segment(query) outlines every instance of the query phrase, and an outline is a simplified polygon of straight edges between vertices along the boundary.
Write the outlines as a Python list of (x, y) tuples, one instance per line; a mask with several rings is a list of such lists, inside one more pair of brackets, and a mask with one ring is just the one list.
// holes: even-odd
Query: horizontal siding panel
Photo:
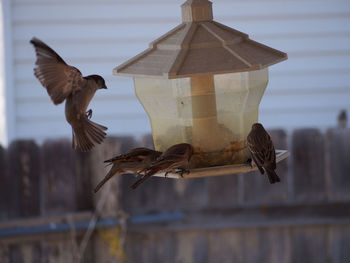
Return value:
[(344, 69), (311, 69), (305, 70), (295, 69), (280, 71), (278, 67), (271, 70), (271, 73), (275, 76), (283, 78), (288, 77), (293, 78), (291, 77), (302, 76), (311, 76), (309, 77), (316, 76), (327, 75), (329, 76), (334, 75), (338, 76), (339, 75), (349, 74), (350, 70), (346, 68)]
[[(316, 70), (350, 70), (350, 54), (345, 56), (327, 56), (323, 57), (319, 56), (311, 57), (296, 57), (290, 56), (288, 60), (278, 64), (278, 71), (288, 71), (296, 69), (306, 71), (311, 69)], [(277, 66), (274, 67), (277, 68)]]
[[(63, 121), (49, 119), (40, 121), (31, 120), (25, 119), (26, 120), (19, 119), (17, 126), (17, 136), (21, 138), (44, 138), (67, 137), (71, 138), (71, 129), (70, 125), (63, 120)], [(108, 136), (119, 135), (126, 135), (128, 134), (138, 136), (151, 132), (149, 119), (144, 115), (135, 115), (127, 117), (123, 118), (112, 118), (112, 115), (108, 118), (100, 119), (95, 119), (93, 120), (104, 125), (108, 127), (107, 134)]]
[[(165, 33), (180, 23), (181, 20), (169, 22), (160, 18), (153, 21), (141, 21), (137, 23), (118, 23), (112, 20), (101, 23), (79, 23), (77, 24), (41, 23), (34, 25), (27, 23), (13, 26), (14, 32), (14, 40), (18, 40), (29, 39), (35, 35), (42, 38), (47, 38), (55, 32), (55, 39), (74, 38), (72, 39), (89, 37), (96, 38), (121, 37), (132, 37), (136, 35), (144, 37), (150, 34), (155, 37)], [(218, 20), (218, 21), (238, 30), (246, 33), (250, 35), (263, 32), (266, 34), (279, 34), (287, 32), (292, 34), (297, 33), (306, 33), (310, 32), (319, 33), (332, 31), (333, 32), (341, 32), (349, 30), (348, 26), (350, 22), (350, 15), (346, 16), (336, 16), (324, 19), (317, 19), (311, 20), (306, 17), (303, 19), (296, 19), (292, 21), (282, 20), (277, 22), (273, 20), (256, 20), (238, 21)]]
[(300, 19), (316, 20), (317, 19), (327, 19), (339, 16), (346, 16), (346, 13), (350, 11), (350, 6), (348, 2), (344, 1), (318, 1), (316, 5), (314, 1), (305, 1), (297, 3), (294, 1), (289, 1), (269, 2), (261, 1), (254, 4), (244, 1), (234, 2), (222, 4), (214, 2), (213, 10), (214, 14), (214, 19), (218, 20), (219, 19), (223, 21), (251, 21), (249, 22), (258, 21), (284, 21)]
[[(78, 5), (95, 4), (97, 0), (73, 0), (75, 1), (69, 0), (13, 0), (13, 4), (14, 6), (25, 5), (72, 5)], [(120, 4), (131, 4), (140, 3), (140, 0), (99, 0), (99, 4), (103, 5)], [(179, 1), (178, 2), (179, 5), (183, 3), (183, 1), (182, 0), (148, 0), (148, 3), (152, 4), (165, 3), (163, 2), (171, 3), (175, 1)], [(223, 1), (228, 1), (226, 0), (220, 0)]]
[(325, 96), (328, 94), (336, 94), (341, 95), (343, 94), (347, 96), (350, 92), (350, 86), (342, 87), (322, 87), (324, 88), (317, 87), (313, 87), (300, 89), (292, 88), (288, 87), (283, 89), (277, 89), (276, 86), (269, 86), (267, 90), (265, 92), (265, 96), (279, 96), (284, 95), (282, 96), (297, 95), (301, 96), (304, 95), (317, 94), (321, 94)]
[(350, 93), (334, 93), (325, 95), (317, 93), (315, 94), (290, 94), (287, 96), (283, 95), (265, 96), (262, 99), (260, 105), (261, 110), (265, 110), (294, 109), (307, 109), (323, 107), (328, 108), (336, 107), (341, 108), (348, 108), (350, 99)]
[[(64, 5), (60, 3), (48, 5), (44, 5), (40, 3), (29, 5), (17, 5), (14, 17), (14, 21), (28, 22), (33, 21), (65, 21), (65, 19), (70, 21), (87, 20), (91, 21), (118, 18), (117, 19), (141, 19), (149, 17), (154, 18), (154, 14), (159, 14), (158, 16), (174, 19), (181, 16), (180, 5), (185, 1), (161, 2), (154, 4), (147, 2), (139, 2), (133, 5), (129, 3), (116, 1), (109, 4), (102, 5), (97, 2), (81, 5), (77, 5), (73, 3)], [(225, 3), (215, 2), (213, 7), (214, 17), (220, 18), (229, 16), (237, 20), (280, 20), (301, 18), (307, 15), (310, 19), (323, 17), (350, 11), (350, 7), (348, 3), (344, 1), (336, 1), (332, 2), (326, 1), (319, 1), (317, 5), (312, 2), (302, 2), (296, 5), (294, 1), (289, 1), (271, 2), (265, 1), (253, 4), (248, 2), (226, 1)], [(38, 13), (42, 15), (37, 16)]]
[(237, 30), (244, 32), (248, 34), (252, 37), (255, 33), (259, 33), (263, 32), (266, 34), (281, 34), (287, 32), (292, 33), (305, 33), (312, 32), (319, 33), (332, 31), (333, 32), (339, 32), (348, 31), (348, 25), (350, 21), (350, 17), (340, 17), (338, 18), (335, 17), (327, 19), (322, 19), (308, 20), (307, 18), (303, 19), (299, 19), (291, 21), (286, 20), (274, 21), (238, 21), (234, 23), (229, 21), (219, 21)]
[[(115, 101), (111, 100), (92, 100), (88, 108), (93, 110), (93, 115), (92, 120), (97, 119), (101, 116), (101, 118), (105, 115), (110, 115), (123, 116), (127, 117), (131, 114), (138, 114), (143, 115), (144, 111), (140, 103), (135, 99), (130, 99), (126, 100), (119, 100)], [(51, 119), (57, 118), (61, 118), (64, 114), (64, 104), (56, 106), (52, 104), (50, 100), (43, 101), (39, 101), (35, 103), (30, 102), (23, 102), (17, 104), (17, 118), (25, 118), (29, 119), (34, 118), (44, 118), (49, 115)]]
[[(77, 21), (86, 20), (91, 21), (90, 23), (101, 20), (116, 19), (127, 23), (132, 19), (155, 18), (154, 14), (158, 14), (157, 17), (161, 16), (168, 19), (168, 14), (174, 14), (171, 18), (176, 23), (175, 19), (181, 15), (180, 6), (175, 3), (170, 4), (168, 3), (148, 4), (147, 2), (140, 2), (135, 5), (133, 5), (126, 3), (112, 3), (108, 5), (102, 5), (97, 2), (93, 3), (82, 5), (68, 4), (64, 5), (60, 4), (56, 5), (20, 5), (16, 6), (16, 11), (14, 14), (13, 20), (17, 23), (30, 22), (34, 21), (39, 23), (41, 21), (50, 22), (50, 21), (67, 23), (65, 21)], [(36, 14), (42, 14), (39, 16)]]
[[(138, 42), (130, 41), (130, 43), (123, 42), (123, 43), (117, 42), (119, 41), (104, 43), (91, 43), (88, 41), (77, 43), (63, 43), (61, 42), (57, 43), (54, 41), (47, 41), (43, 38), (40, 39), (54, 49), (63, 59), (67, 61), (71, 59), (77, 59), (81, 58), (85, 59), (90, 58), (97, 58), (101, 59), (105, 58), (116, 57), (123, 59), (133, 56), (137, 52), (139, 53), (145, 49), (148, 48), (148, 44), (142, 42)], [(24, 43), (19, 45), (14, 45), (14, 58), (16, 62), (23, 61), (31, 63), (35, 60), (35, 54), (33, 46), (29, 42), (30, 39)]]
[(289, 38), (271, 39), (261, 39), (257, 38), (253, 40), (263, 43), (268, 46), (274, 47), (276, 49), (280, 49), (287, 53), (291, 52), (304, 51), (311, 51), (315, 52), (320, 51), (329, 51), (346, 50), (350, 50), (350, 33), (346, 35), (335, 36), (318, 38), (311, 37), (299, 38), (295, 38), (287, 39)]
[(281, 90), (288, 88), (298, 90), (302, 90), (306, 88), (312, 88), (316, 89), (320, 88), (343, 87), (350, 87), (350, 70), (341, 74), (335, 74), (338, 73), (333, 71), (327, 72), (331, 74), (327, 74), (324, 71), (323, 74), (306, 74), (290, 75), (290, 77), (283, 75), (275, 74), (276, 71), (270, 70), (269, 75), (269, 80), (268, 89)]
[[(272, 128), (282, 128), (288, 130), (299, 128), (320, 128), (325, 130), (330, 127), (335, 127), (337, 124), (337, 117), (340, 109), (326, 109), (323, 111), (319, 110), (309, 112), (304, 110), (300, 111), (281, 112), (277, 111), (268, 113), (261, 111), (259, 115), (259, 122), (261, 122), (267, 127)], [(296, 122), (295, 120), (299, 120)]]
[[(82, 39), (99, 38), (122, 37), (127, 38), (136, 36), (143, 37), (151, 36), (152, 39), (158, 37), (178, 25), (178, 23), (162, 23), (162, 19), (154, 23), (150, 23), (146, 25), (141, 23), (139, 24), (98, 24), (100, 25), (94, 24), (87, 25), (83, 24), (53, 25), (46, 25), (43, 23), (40, 25), (29, 25), (13, 26), (13, 38), (15, 41), (20, 40), (29, 40), (34, 36), (43, 39), (49, 39), (54, 36), (57, 39)], [(140, 26), (142, 26), (142, 30), (140, 30)]]

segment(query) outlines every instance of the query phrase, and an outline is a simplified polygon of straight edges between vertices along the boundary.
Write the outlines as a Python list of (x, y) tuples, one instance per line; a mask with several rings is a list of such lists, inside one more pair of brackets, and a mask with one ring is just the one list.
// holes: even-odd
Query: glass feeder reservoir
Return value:
[(287, 54), (255, 42), (249, 39), (248, 35), (213, 21), (212, 10), (212, 3), (206, 0), (188, 0), (182, 7), (183, 23), (155, 41), (151, 43), (149, 49), (114, 69), (114, 74), (133, 76), (136, 95), (142, 104), (150, 119), (155, 149), (162, 151), (177, 143), (186, 142), (194, 146), (195, 152), (191, 161), (191, 168), (218, 166), (245, 163), (249, 156), (245, 145), (245, 141), (253, 123), (258, 122), (258, 111), (260, 102), (268, 82), (268, 66), (287, 59)]

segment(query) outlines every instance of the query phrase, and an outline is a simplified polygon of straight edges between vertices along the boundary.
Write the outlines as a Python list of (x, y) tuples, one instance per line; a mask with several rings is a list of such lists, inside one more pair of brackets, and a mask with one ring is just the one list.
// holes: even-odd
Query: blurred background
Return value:
[[(0, 218), (0, 262), (125, 262), (350, 262), (350, 134), (349, 129), (337, 128), (337, 116), (342, 109), (350, 111), (350, 2), (346, 0), (306, 0), (302, 1), (276, 0), (213, 0), (214, 20), (248, 34), (252, 39), (287, 53), (288, 60), (269, 67), (269, 84), (260, 105), (259, 119), (269, 130), (277, 148), (290, 150), (291, 156), (277, 167), (283, 183), (272, 186), (263, 178), (255, 173), (180, 181), (153, 178), (133, 193), (127, 189), (133, 180), (129, 175), (117, 178), (97, 196), (90, 193), (94, 185), (104, 176), (106, 169), (101, 163), (104, 159), (137, 146), (152, 146), (148, 117), (134, 94), (132, 77), (112, 76), (112, 69), (146, 49), (149, 43), (181, 23), (181, 5), (185, 0), (11, 0), (2, 0), (0, 55), (0, 145)], [(33, 73), (35, 59), (33, 47), (28, 43), (34, 35), (57, 51), (67, 63), (79, 68), (84, 75), (99, 74), (105, 78), (108, 90), (99, 91), (90, 105), (94, 112), (94, 120), (108, 127), (109, 141), (90, 153), (72, 152), (70, 145), (71, 127), (65, 122), (64, 105), (54, 106)]]

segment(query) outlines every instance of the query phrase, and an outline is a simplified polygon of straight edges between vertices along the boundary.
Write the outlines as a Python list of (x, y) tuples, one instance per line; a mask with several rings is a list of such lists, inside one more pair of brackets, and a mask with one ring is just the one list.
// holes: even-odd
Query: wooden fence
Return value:
[(128, 188), (135, 178), (127, 174), (113, 179), (97, 194), (93, 194), (92, 189), (105, 174), (108, 168), (104, 167), (103, 160), (137, 146), (152, 146), (152, 139), (148, 135), (139, 140), (129, 137), (108, 138), (105, 143), (89, 153), (73, 152), (69, 139), (49, 140), (39, 146), (32, 141), (15, 141), (6, 149), (0, 148), (0, 262), (9, 263), (26, 262), (101, 262), (184, 263), (190, 262), (207, 263), (211, 262), (274, 263), (314, 262), (321, 263), (350, 263), (350, 129), (329, 129), (325, 134), (315, 129), (300, 129), (287, 136), (283, 130), (269, 131), (277, 149), (287, 149), (292, 153), (288, 159), (278, 164), (277, 171), (283, 182), (271, 186), (267, 179), (255, 172), (247, 174), (183, 180), (152, 178), (134, 191)]

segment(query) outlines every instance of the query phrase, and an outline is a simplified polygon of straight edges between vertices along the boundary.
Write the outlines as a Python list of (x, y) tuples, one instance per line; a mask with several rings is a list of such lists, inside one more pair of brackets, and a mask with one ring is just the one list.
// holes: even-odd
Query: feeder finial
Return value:
[(181, 6), (182, 10), (182, 21), (185, 22), (194, 22), (205, 21), (209, 21), (213, 20), (212, 4), (213, 3), (207, 0), (188, 0)]

